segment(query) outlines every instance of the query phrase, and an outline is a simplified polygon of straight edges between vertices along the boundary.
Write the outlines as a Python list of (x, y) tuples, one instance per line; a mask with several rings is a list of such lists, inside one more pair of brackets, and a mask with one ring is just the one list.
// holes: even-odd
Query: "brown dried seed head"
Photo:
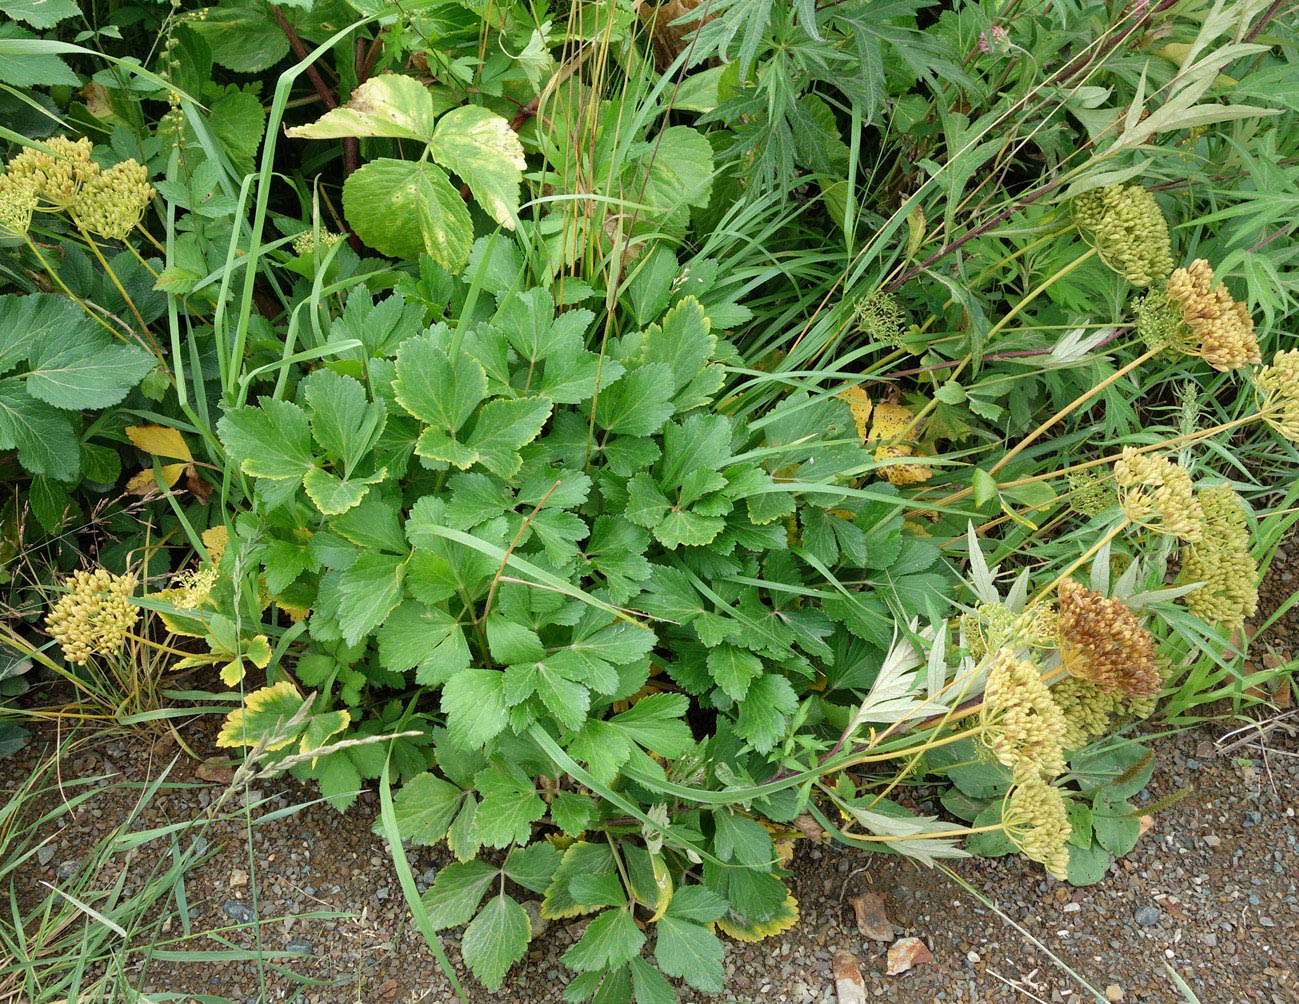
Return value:
[(1064, 667), (1071, 675), (1089, 681), (1104, 691), (1119, 690), (1130, 696), (1155, 694), (1160, 690), (1160, 677), (1155, 664), (1153, 639), (1126, 605), (1067, 579), (1060, 584), (1057, 626), (1057, 639)]

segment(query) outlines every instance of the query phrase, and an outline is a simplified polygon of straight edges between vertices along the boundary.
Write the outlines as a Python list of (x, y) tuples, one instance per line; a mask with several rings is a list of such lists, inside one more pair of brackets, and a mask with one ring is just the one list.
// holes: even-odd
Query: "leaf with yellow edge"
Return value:
[(301, 725), (295, 726), (287, 736), (283, 735), (286, 725), (303, 710), (304, 700), (291, 681), (281, 681), (248, 694), (242, 707), (234, 709), (227, 717), (217, 737), (216, 746), (223, 747), (255, 746), (267, 736), (278, 736), (265, 747), (269, 751), (279, 750), (289, 745), (297, 738)]
[[(309, 721), (300, 741), (299, 752), (303, 754), (318, 750), (325, 746), (330, 738), (346, 729), (351, 720), (349, 711), (340, 709), (314, 715)], [(314, 756), (310, 764), (314, 767), (319, 758)]]
[(193, 462), (193, 457), (181, 433), (174, 428), (156, 425), (128, 426), (124, 430), (127, 436), (136, 447), (153, 456), (181, 461), (188, 464)]
[(731, 911), (716, 921), (717, 926), (725, 933), (736, 940), (752, 943), (757, 942), (792, 928), (799, 919), (798, 900), (790, 893), (771, 918), (764, 921), (749, 920)]

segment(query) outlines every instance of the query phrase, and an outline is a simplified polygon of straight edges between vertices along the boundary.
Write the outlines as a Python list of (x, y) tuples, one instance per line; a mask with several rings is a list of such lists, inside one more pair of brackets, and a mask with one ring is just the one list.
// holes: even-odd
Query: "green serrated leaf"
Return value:
[(526, 912), (511, 896), (501, 894), (489, 900), (482, 910), (466, 928), (461, 941), (462, 957), (476, 977), (491, 991), (499, 988), (508, 969), (522, 958), (532, 934), (531, 923)]
[(364, 165), (348, 177), (343, 188), (344, 215), (362, 240), (384, 254), (415, 261), (425, 253), (449, 272), (458, 272), (466, 262), (473, 237), (472, 221), (462, 199), (443, 171), (431, 163), (379, 158)]

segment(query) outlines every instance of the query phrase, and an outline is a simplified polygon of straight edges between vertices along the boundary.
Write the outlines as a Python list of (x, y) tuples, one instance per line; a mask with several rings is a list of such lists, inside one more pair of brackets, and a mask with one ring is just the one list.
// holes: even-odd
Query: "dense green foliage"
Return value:
[[(378, 781), (387, 835), (421, 931), (463, 926), (463, 962), (493, 989), (525, 954), (535, 919), (595, 915), (566, 956), (572, 1001), (670, 1003), (676, 978), (700, 993), (723, 990), (722, 935), (756, 941), (799, 918), (782, 876), (798, 839), (825, 837), (922, 861), (1024, 852), (1061, 880), (1094, 883), (1141, 835), (1133, 797), (1154, 769), (1133, 722), (1178, 724), (1268, 699), (1292, 667), (1246, 672), (1241, 625), (1256, 617), (1258, 574), (1295, 518), (1294, 326), (1299, 57), (1292, 25), (1258, 0), (1021, 7), (1013, 0), (521, 4), (233, 0), (206, 7), (0, 0), (0, 98), (8, 167), (0, 182), (0, 454), (15, 485), (3, 517), (11, 650), (56, 680), (121, 679), (68, 657), (67, 636), (94, 644), (103, 597), (69, 580), (52, 622), (40, 618), (86, 554), (150, 616), (133, 639), (201, 670), (229, 712), (216, 742), (311, 782), (342, 812)], [(445, 843), (456, 859), (419, 900), (402, 847)], [(941, 802), (942, 816), (920, 810), (917, 785)]]

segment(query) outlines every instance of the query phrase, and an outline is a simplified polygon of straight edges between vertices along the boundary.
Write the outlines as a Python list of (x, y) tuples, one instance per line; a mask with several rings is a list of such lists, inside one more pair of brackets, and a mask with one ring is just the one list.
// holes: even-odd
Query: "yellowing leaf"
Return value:
[(860, 385), (844, 388), (837, 396), (848, 403), (859, 436), (864, 443), (868, 438), (869, 430), (869, 422), (873, 408), (873, 403), (869, 395)]
[[(151, 467), (140, 471), (131, 477), (128, 482), (126, 488), (127, 493), (146, 497), (161, 492)], [(168, 489), (172, 488), (190, 465), (186, 463), (177, 463), (161, 466), (161, 472), (163, 480)]]
[(656, 889), (656, 901), (654, 905), (654, 912), (648, 923), (653, 923), (659, 920), (665, 913), (673, 898), (674, 888), (670, 871), (662, 858), (661, 854), (650, 854)]
[(154, 456), (183, 461), (188, 464), (193, 462), (193, 457), (181, 433), (174, 428), (156, 425), (146, 426), (127, 426), (124, 431), (133, 444), (141, 450)]
[(892, 440), (908, 436), (914, 439), (914, 432), (915, 414), (903, 405), (881, 403), (874, 408), (874, 419), (868, 441), (883, 440)]
[(229, 538), (228, 528), (224, 525), (215, 525), (202, 532), (201, 537), (202, 542), (207, 551), (212, 562), (219, 563), (227, 547)]
[(716, 924), (724, 933), (737, 940), (750, 943), (757, 942), (780, 933), (793, 927), (799, 919), (798, 902), (790, 893), (772, 917), (764, 921), (753, 921), (730, 912), (717, 920)]

